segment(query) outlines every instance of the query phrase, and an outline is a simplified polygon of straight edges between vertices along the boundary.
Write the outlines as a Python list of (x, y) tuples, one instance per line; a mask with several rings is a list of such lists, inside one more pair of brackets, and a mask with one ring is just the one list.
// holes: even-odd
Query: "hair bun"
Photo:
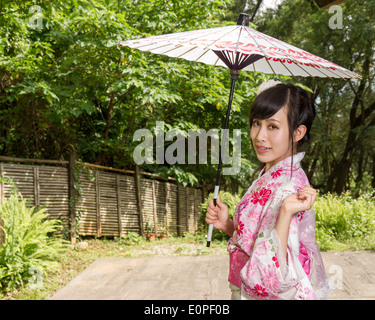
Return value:
[(283, 84), (281, 83), (283, 82), (272, 80), (273, 79), (269, 80), (265, 82), (264, 82), (258, 87), (257, 94), (258, 95), (262, 92), (269, 88), (270, 88), (279, 84)]

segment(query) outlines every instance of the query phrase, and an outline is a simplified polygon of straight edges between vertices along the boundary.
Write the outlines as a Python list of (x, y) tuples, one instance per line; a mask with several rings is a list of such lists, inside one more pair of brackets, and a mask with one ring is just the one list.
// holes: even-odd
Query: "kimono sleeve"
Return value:
[[(281, 244), (273, 225), (268, 229), (266, 229), (259, 233), (257, 238), (250, 258), (241, 271), (242, 288), (248, 296), (258, 299), (291, 299), (295, 297), (298, 290), (298, 283), (303, 274), (300, 273), (301, 267), (298, 259), (299, 249), (297, 216), (293, 215), (289, 229), (287, 253), (287, 257), (284, 256)], [(274, 199), (271, 204), (275, 211), (273, 214), (277, 216), (283, 199), (295, 191), (289, 191)]]

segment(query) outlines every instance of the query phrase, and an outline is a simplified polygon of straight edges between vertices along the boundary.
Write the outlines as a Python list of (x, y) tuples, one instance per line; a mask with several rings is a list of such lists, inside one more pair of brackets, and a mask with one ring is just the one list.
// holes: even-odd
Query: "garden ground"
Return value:
[[(226, 254), (180, 256), (170, 255), (165, 251), (163, 255), (158, 255), (151, 257), (123, 258), (99, 258), (64, 287), (56, 292), (50, 299), (55, 300), (87, 300), (91, 299), (108, 300), (127, 300), (131, 299), (138, 300), (225, 300), (231, 298), (227, 280), (228, 268), (228, 258)], [(328, 299), (349, 299), (354, 300), (375, 299), (375, 251), (363, 251), (331, 251), (322, 253), (327, 273), (334, 290)]]

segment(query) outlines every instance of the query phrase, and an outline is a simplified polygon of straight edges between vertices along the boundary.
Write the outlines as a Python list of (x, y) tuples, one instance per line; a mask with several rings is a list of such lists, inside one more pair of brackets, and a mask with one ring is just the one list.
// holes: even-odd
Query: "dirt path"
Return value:
[[(228, 255), (171, 256), (166, 255), (161, 256), (134, 258), (99, 258), (66, 286), (58, 291), (51, 299), (56, 300), (88, 300), (93, 299), (108, 300), (180, 300), (226, 300), (230, 298), (230, 293), (227, 280), (228, 270)], [(328, 299), (375, 299), (375, 251), (342, 251), (338, 252), (322, 252), (327, 273), (334, 288), (333, 294)]]

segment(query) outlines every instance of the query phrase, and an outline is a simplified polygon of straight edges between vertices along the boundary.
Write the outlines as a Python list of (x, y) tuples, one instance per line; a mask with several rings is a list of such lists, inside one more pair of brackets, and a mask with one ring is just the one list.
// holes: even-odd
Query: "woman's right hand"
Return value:
[(228, 233), (228, 224), (230, 224), (229, 216), (228, 211), (229, 213), (228, 207), (222, 202), (221, 201), (220, 196), (219, 194), (216, 200), (216, 207), (214, 204), (213, 200), (212, 200), (208, 202), (209, 206), (207, 209), (206, 217), (205, 220), (207, 224), (213, 224), (213, 226), (217, 229), (222, 231)]

